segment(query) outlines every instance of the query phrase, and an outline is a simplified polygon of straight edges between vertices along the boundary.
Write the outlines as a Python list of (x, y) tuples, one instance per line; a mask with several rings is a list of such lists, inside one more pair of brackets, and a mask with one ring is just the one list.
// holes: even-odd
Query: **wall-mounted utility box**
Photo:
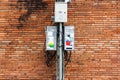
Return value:
[(74, 50), (74, 26), (65, 26), (64, 29), (64, 50)]
[(67, 3), (61, 2), (55, 2), (55, 22), (67, 22)]
[(57, 27), (55, 26), (47, 26), (46, 31), (46, 50), (56, 50), (56, 46), (57, 36)]
[(67, 3), (72, 1), (70, 0), (56, 0), (56, 2), (64, 2)]

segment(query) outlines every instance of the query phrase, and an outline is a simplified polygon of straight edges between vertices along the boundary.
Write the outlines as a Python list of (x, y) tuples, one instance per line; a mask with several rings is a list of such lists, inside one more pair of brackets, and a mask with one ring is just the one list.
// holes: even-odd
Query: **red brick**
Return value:
[[(75, 49), (76, 50), (72, 51), (71, 62), (66, 66), (65, 71), (65, 80), (119, 80), (120, 78), (120, 66), (119, 60), (120, 46), (120, 24), (119, 26), (120, 20), (119, 21), (120, 15), (120, 1), (118, 0), (72, 0), (70, 4), (69, 2), (68, 9), (68, 22), (63, 25), (74, 25), (75, 27)], [(1, 5), (0, 6), (0, 69), (0, 79), (9, 79), (13, 80), (20, 79), (47, 80), (55, 80), (56, 76), (56, 67), (54, 63), (52, 67), (47, 67), (45, 63), (44, 51), (45, 45), (45, 27), (48, 26), (55, 24), (53, 23), (55, 22), (51, 21), (51, 16), (53, 16), (54, 4), (53, 0), (42, 0), (48, 4), (47, 8), (42, 10), (35, 10), (29, 15), (28, 13), (27, 17), (28, 16), (25, 21), (19, 21), (20, 16), (22, 16), (27, 13), (28, 9), (24, 9), (20, 10), (17, 8), (18, 6), (17, 0), (2, 0), (4, 1), (0, 1)], [(23, 27), (18, 27), (21, 23), (22, 22)], [(19, 7), (24, 7), (24, 5), (20, 6)]]

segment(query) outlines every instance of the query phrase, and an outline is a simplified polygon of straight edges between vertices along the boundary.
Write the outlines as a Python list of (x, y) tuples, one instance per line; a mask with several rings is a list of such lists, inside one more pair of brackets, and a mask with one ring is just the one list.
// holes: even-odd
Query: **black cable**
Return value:
[(69, 54), (66, 50), (64, 53), (64, 57), (66, 62), (65, 67), (66, 67), (67, 65), (71, 60), (70, 61), (71, 57), (71, 53), (72, 55), (71, 50)]
[(56, 55), (56, 51), (46, 51), (46, 64), (49, 68), (52, 64), (52, 60), (53, 61)]

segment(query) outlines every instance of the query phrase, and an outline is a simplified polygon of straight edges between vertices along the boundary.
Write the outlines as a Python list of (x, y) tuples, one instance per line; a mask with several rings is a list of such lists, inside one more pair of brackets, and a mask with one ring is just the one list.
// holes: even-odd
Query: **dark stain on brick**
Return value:
[(17, 8), (20, 10), (27, 10), (27, 12), (19, 17), (19, 19), (18, 19), (20, 24), (17, 26), (18, 28), (23, 27), (23, 24), (26, 23), (26, 22), (32, 13), (36, 12), (40, 10), (45, 10), (47, 8), (48, 4), (47, 3), (42, 1), (43, 0), (18, 0), (17, 3), (18, 3)]

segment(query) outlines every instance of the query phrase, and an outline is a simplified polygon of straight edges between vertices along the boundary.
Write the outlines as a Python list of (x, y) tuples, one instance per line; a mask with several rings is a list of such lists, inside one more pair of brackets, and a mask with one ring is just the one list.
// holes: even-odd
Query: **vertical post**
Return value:
[(58, 53), (57, 51), (58, 55), (58, 64), (57, 62), (58, 66), (58, 80), (64, 80), (64, 64), (63, 51), (63, 37), (62, 33), (63, 35), (62, 27), (62, 23), (59, 23), (59, 33), (58, 42), (59, 40), (58, 44), (59, 42), (58, 49)]

